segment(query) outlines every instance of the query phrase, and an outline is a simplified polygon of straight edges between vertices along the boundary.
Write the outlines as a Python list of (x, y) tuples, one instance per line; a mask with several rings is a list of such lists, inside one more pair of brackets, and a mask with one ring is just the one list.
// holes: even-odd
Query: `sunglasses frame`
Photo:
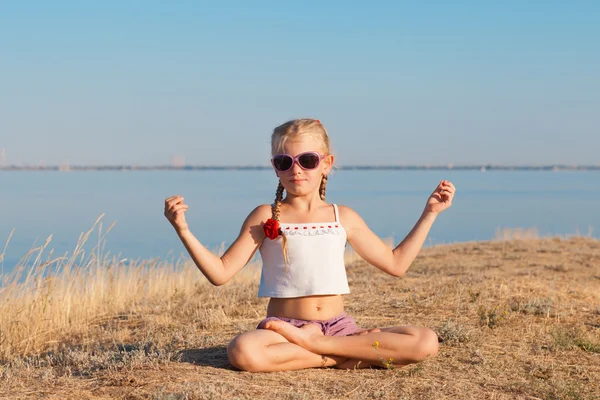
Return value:
[[(322, 155), (315, 151), (309, 151), (301, 153), (294, 157), (288, 154), (283, 153), (281, 154), (276, 154), (272, 156), (271, 162), (275, 170), (279, 172), (284, 172), (288, 171), (293, 168), (293, 164), (297, 164), (304, 170), (312, 170), (318, 168), (322, 160), (328, 156)], [(302, 165), (299, 160), (302, 155), (310, 154), (318, 156), (318, 161), (314, 168), (307, 168)], [(292, 159), (292, 162), (289, 168), (282, 170), (278, 169), (275, 165), (274, 159), (279, 156), (286, 156)]]

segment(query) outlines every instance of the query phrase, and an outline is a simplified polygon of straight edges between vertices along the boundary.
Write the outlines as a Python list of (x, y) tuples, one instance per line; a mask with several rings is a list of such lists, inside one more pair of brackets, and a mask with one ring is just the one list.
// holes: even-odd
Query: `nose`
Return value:
[(292, 173), (295, 174), (296, 174), (302, 171), (302, 169), (299, 164), (297, 160), (294, 160), (293, 164), (291, 168)]

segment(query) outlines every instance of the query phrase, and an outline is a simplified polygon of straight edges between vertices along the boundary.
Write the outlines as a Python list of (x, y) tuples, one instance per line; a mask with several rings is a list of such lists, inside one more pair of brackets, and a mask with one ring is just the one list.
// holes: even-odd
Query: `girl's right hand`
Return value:
[(190, 207), (183, 203), (184, 199), (183, 197), (177, 195), (168, 198), (165, 200), (165, 204), (164, 215), (169, 221), (178, 233), (183, 231), (188, 230), (188, 225), (184, 214), (186, 210)]

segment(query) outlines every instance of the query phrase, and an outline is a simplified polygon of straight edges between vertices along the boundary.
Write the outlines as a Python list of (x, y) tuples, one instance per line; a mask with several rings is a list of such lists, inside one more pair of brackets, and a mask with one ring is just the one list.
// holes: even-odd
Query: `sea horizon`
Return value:
[[(593, 171), (600, 170), (600, 165), (574, 164), (496, 164), (489, 163), (485, 164), (440, 164), (436, 165), (426, 164), (388, 164), (384, 165), (366, 164), (348, 164), (336, 165), (334, 169), (343, 170), (443, 170), (488, 171), (486, 170), (521, 171)], [(66, 163), (58, 165), (14, 165), (0, 166), (0, 171), (59, 171), (63, 172), (74, 171), (110, 171), (137, 170), (141, 171), (164, 170), (267, 170), (273, 169), (271, 165), (254, 165), (250, 164), (244, 165), (160, 165), (115, 164), (99, 165), (71, 165)]]

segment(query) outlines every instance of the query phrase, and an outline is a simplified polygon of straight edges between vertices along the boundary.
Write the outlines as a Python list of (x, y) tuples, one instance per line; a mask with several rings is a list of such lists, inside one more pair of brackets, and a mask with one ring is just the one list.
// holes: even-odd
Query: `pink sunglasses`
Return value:
[(316, 152), (306, 152), (299, 154), (295, 158), (287, 154), (277, 154), (273, 156), (272, 161), (273, 166), (276, 170), (280, 172), (284, 172), (292, 168), (293, 164), (296, 163), (303, 169), (307, 170), (311, 170), (317, 168), (321, 160), (326, 157)]

